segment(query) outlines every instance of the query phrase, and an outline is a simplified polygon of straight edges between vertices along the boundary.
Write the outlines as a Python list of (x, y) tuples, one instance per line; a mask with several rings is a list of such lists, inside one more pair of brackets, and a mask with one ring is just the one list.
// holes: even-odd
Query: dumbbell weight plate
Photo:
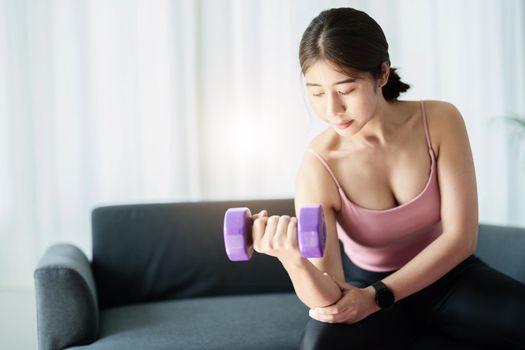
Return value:
[(298, 223), (298, 242), (301, 255), (306, 258), (318, 258), (323, 256), (326, 239), (326, 228), (323, 211), (320, 204), (313, 204), (311, 205), (305, 205), (300, 208)]
[(226, 211), (224, 219), (224, 224), (223, 228), (226, 253), (231, 261), (245, 261), (250, 260), (253, 254), (253, 245), (252, 228), (253, 224), (251, 212), (246, 206), (241, 208), (231, 208)]

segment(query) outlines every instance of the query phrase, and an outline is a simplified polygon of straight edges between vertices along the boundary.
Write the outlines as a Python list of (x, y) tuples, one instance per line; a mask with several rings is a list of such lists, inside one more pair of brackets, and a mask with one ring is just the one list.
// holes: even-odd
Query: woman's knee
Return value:
[[(461, 278), (454, 287), (450, 296), (437, 312), (435, 325), (446, 333), (459, 338), (463, 338), (485, 344), (499, 344), (498, 348), (513, 348), (520, 343), (523, 347), (525, 340), (524, 324), (525, 306), (525, 284), (518, 281), (488, 266), (484, 265), (470, 271)], [(508, 347), (503, 346), (505, 343)]]
[(322, 345), (322, 339), (325, 327), (323, 326), (322, 322), (317, 321), (312, 319), (310, 319), (306, 325), (301, 336), (299, 347), (299, 350), (311, 350), (320, 349)]
[(525, 284), (518, 285), (516, 282), (515, 289), (509, 292), (506, 299), (502, 303), (499, 317), (495, 315), (494, 319), (497, 324), (496, 326), (500, 330), (501, 338), (507, 341), (509, 347), (516, 346), (516, 349), (520, 348), (525, 350)]
[(322, 322), (311, 318), (306, 325), (303, 331), (300, 342), (299, 349), (304, 350), (336, 349), (349, 348), (344, 344), (348, 344), (346, 340), (351, 337), (352, 329), (351, 325), (328, 323)]
[(306, 325), (303, 331), (300, 342), (299, 349), (304, 350), (335, 349), (371, 349), (375, 348), (388, 347), (392, 349), (404, 348), (411, 343), (414, 337), (415, 327), (409, 323), (406, 315), (399, 313), (386, 313), (383, 311), (379, 311), (358, 322), (353, 324), (331, 323), (322, 322), (311, 318)]

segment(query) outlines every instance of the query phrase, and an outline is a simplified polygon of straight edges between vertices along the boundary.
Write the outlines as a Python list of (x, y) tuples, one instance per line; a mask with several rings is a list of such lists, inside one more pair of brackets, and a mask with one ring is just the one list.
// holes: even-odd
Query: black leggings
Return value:
[[(299, 346), (301, 350), (349, 349), (525, 349), (525, 284), (518, 281), (492, 268), (475, 255), (471, 255), (438, 280), (429, 286), (395, 303), (392, 309), (388, 311), (381, 310), (354, 324), (331, 323), (321, 322), (311, 318), (305, 326)], [(382, 279), (394, 272), (374, 272), (361, 269), (345, 257), (345, 278), (351, 285), (363, 288), (378, 280)]]

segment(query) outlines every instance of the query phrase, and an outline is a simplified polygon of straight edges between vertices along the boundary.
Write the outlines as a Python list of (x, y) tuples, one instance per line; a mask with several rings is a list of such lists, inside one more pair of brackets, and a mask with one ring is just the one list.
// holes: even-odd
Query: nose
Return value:
[(340, 96), (336, 93), (331, 93), (333, 94), (328, 94), (327, 98), (326, 107), (326, 115), (331, 118), (335, 118), (339, 115), (344, 113), (346, 111), (346, 107)]

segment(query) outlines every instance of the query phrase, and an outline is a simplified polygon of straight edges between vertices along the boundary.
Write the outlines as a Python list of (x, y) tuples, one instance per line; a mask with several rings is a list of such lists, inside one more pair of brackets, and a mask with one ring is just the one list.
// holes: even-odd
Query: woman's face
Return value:
[[(378, 84), (372, 80), (371, 76), (367, 76), (356, 80), (334, 69), (332, 65), (324, 60), (320, 60), (310, 67), (305, 75), (308, 98), (311, 105), (314, 111), (320, 118), (331, 126), (335, 131), (341, 135), (351, 135), (356, 133), (374, 116), (379, 98), (382, 98), (381, 89), (377, 87), (374, 93), (374, 84)], [(342, 127), (336, 124), (345, 123)]]

